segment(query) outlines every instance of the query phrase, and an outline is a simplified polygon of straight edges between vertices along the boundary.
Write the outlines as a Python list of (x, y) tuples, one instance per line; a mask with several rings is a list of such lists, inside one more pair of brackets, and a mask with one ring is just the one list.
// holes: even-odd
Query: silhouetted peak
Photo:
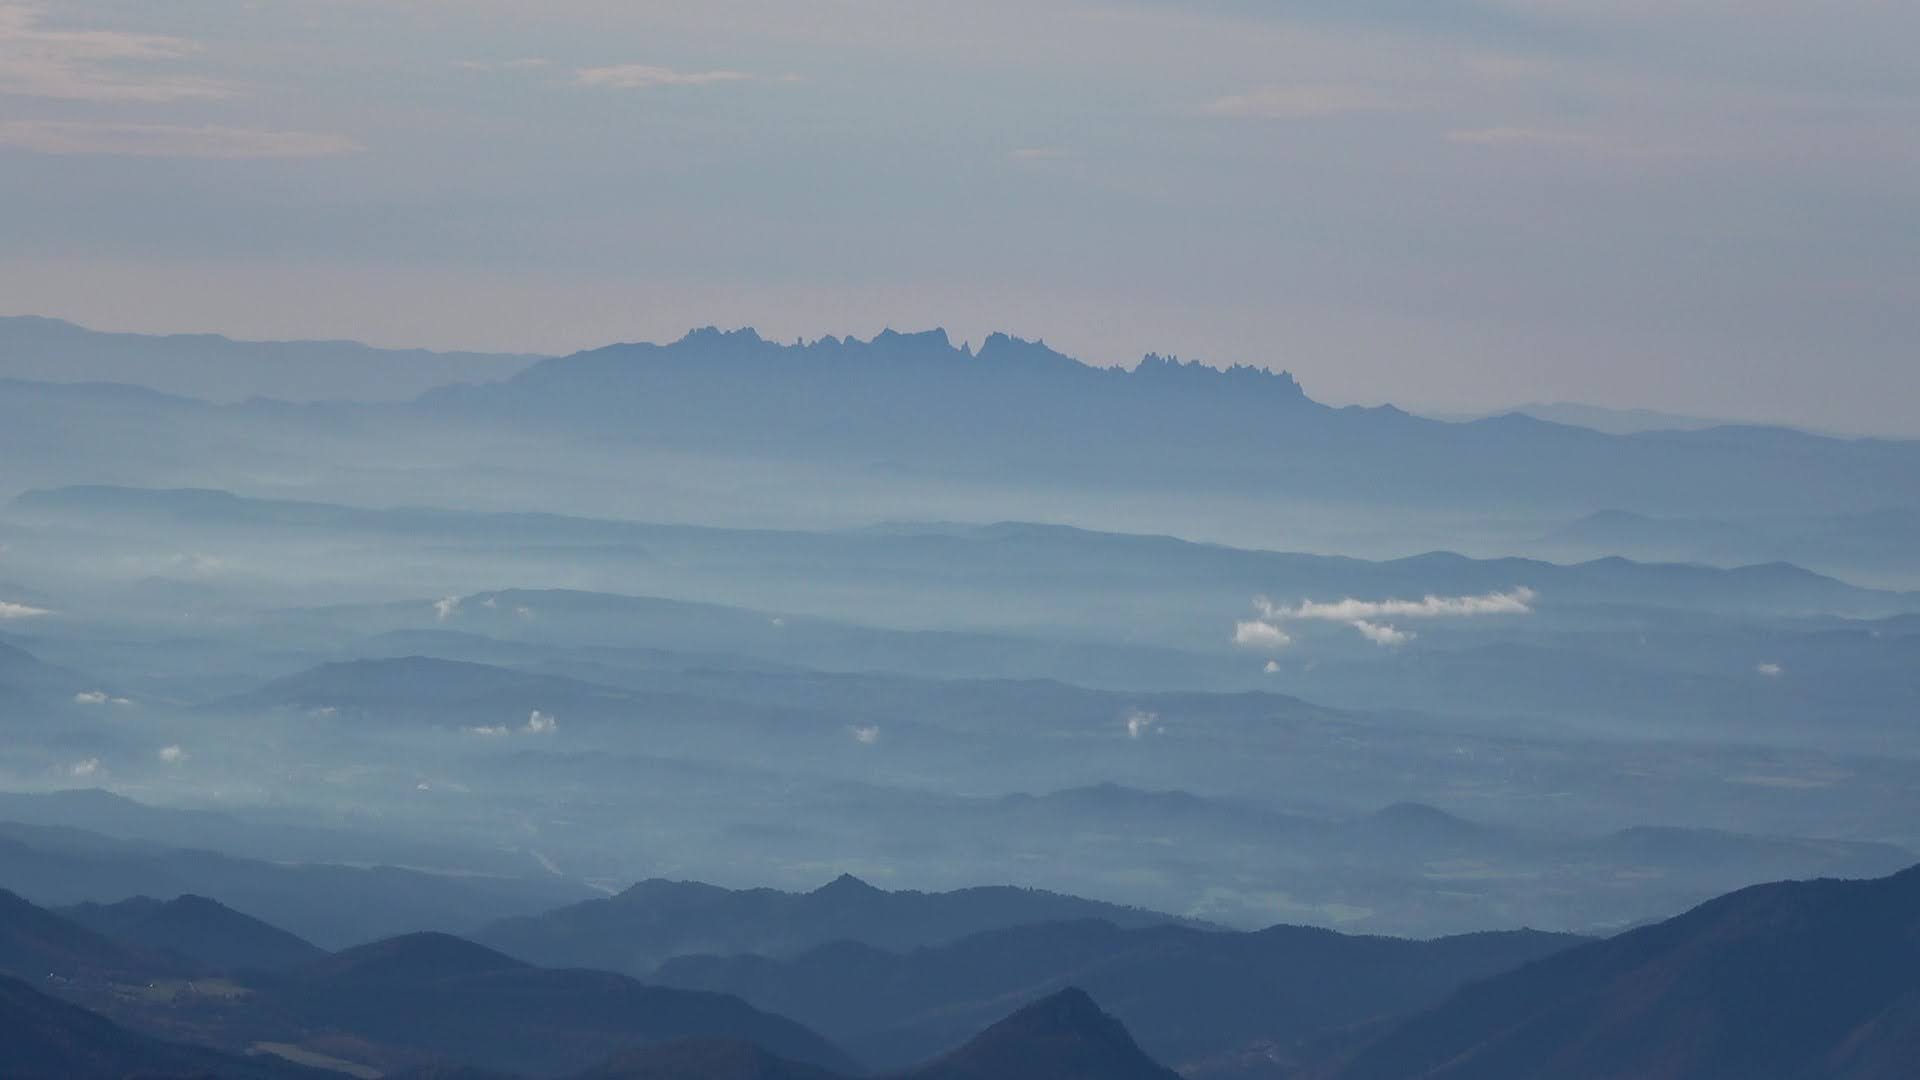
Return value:
[(1051, 348), (1042, 340), (1026, 340), (995, 331), (984, 341), (977, 354), (977, 360), (984, 365), (996, 365), (1009, 368), (1043, 369), (1050, 368), (1070, 370), (1086, 367), (1081, 362)]
[(758, 344), (764, 341), (753, 327), (743, 327), (732, 330), (722, 330), (712, 325), (690, 330), (677, 344), (735, 343)]
[(837, 877), (814, 891), (813, 895), (831, 897), (849, 897), (879, 895), (884, 891), (849, 873), (843, 873)]
[(1304, 390), (1290, 372), (1283, 370), (1277, 371), (1249, 365), (1235, 364), (1223, 369), (1214, 367), (1198, 361), (1183, 361), (1178, 358), (1149, 352), (1133, 370), (1134, 376), (1172, 384), (1209, 385), (1232, 384), (1286, 400), (1309, 401)]
[(992, 1076), (1063, 1080), (1171, 1080), (1178, 1075), (1149, 1059), (1119, 1020), (1103, 1011), (1085, 991), (1070, 986), (1022, 1008), (950, 1054), (924, 1068), (919, 1074), (931, 1078)]
[(313, 977), (397, 981), (420, 981), (476, 975), (527, 967), (524, 963), (465, 939), (437, 931), (407, 934), (340, 951), (312, 966), (307, 972)]
[(884, 345), (939, 349), (945, 351), (953, 348), (948, 334), (944, 328), (935, 328), (930, 330), (915, 332), (902, 332), (886, 327), (869, 343), (876, 346)]

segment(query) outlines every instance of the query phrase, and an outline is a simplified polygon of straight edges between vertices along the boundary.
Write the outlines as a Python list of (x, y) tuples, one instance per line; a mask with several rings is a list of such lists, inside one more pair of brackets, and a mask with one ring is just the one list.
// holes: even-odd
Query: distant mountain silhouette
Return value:
[(1861, 513), (1800, 515), (1717, 519), (1691, 516), (1657, 517), (1615, 509), (1595, 511), (1548, 533), (1529, 548), (1555, 556), (1581, 558), (1603, 553), (1645, 560), (1688, 561), (1720, 566), (1787, 561), (1846, 576), (1889, 574), (1911, 579), (1915, 551), (1920, 549), (1920, 507), (1890, 507)]
[(210, 897), (322, 946), (336, 946), (428, 927), (467, 928), (511, 915), (545, 910), (593, 894), (585, 885), (549, 875), (515, 878), (445, 875), (392, 866), (356, 866), (316, 863), (291, 865), (155, 844), (124, 841), (74, 828), (30, 826), (0, 821), (0, 888), (16, 889), (35, 903), (60, 906), (88, 902), (113, 903), (130, 896), (191, 894)]
[(506, 377), (536, 360), (538, 356), (381, 349), (349, 341), (239, 341), (213, 334), (151, 335), (95, 331), (56, 319), (28, 316), (0, 317), (0, 377), (68, 383), (124, 383), (212, 401), (240, 401), (257, 396), (293, 401), (398, 401), (442, 384)]
[(232, 708), (287, 706), (353, 710), (370, 706), (430, 706), (436, 709), (464, 707), (483, 700), (518, 711), (563, 699), (619, 695), (619, 691), (559, 677), (522, 672), (485, 664), (414, 656), (401, 658), (359, 660), (325, 664), (269, 683), (254, 692), (220, 704)]
[(770, 889), (732, 890), (694, 882), (644, 881), (611, 898), (583, 902), (537, 916), (503, 920), (476, 932), (475, 939), (523, 959), (550, 966), (602, 965), (644, 976), (670, 957), (694, 953), (783, 955), (843, 939), (896, 950), (949, 941), (983, 930), (1065, 919), (1096, 918), (1130, 927), (1185, 922), (1173, 916), (1045, 891), (1010, 887), (976, 887), (941, 893), (882, 890), (847, 874), (811, 892), (791, 893)]
[(1463, 988), (1443, 1003), (1410, 1018), (1358, 1053), (1337, 1075), (1344, 1080), (1476, 1080), (1678, 1078), (1894, 1080), (1913, 1077), (1920, 1047), (1920, 866), (1890, 877), (1864, 881), (1823, 880), (1759, 885), (1715, 899), (1671, 920), (1579, 947)]
[(299, 937), (205, 897), (183, 895), (167, 902), (143, 896), (111, 904), (85, 903), (56, 910), (59, 915), (103, 935), (143, 950), (176, 954), (212, 971), (271, 970), (306, 965), (325, 955), (324, 951)]
[(784, 961), (757, 956), (690, 956), (668, 962), (653, 977), (664, 984), (727, 991), (813, 1026), (877, 1067), (902, 1066), (946, 1050), (1014, 1005), (1069, 986), (1081, 986), (1104, 1002), (1157, 1058), (1184, 1067), (1256, 1046), (1291, 1055), (1304, 1043), (1354, 1024), (1423, 1006), (1468, 982), (1565, 949), (1585, 939), (1530, 931), (1478, 934), (1427, 941), (1349, 936), (1321, 929), (1281, 926), (1253, 933), (1203, 931), (1174, 926), (1123, 929), (1086, 919), (995, 930), (899, 954), (847, 941), (824, 945)]
[(649, 446), (866, 464), (879, 460), (909, 475), (1004, 481), (1014, 471), (1048, 482), (1162, 488), (1177, 485), (1283, 496), (1349, 497), (1355, 492), (1410, 505), (1612, 505), (1647, 511), (1786, 507), (1778, 476), (1795, 475), (1794, 501), (1815, 500), (1823, 510), (1920, 502), (1920, 443), (1828, 439), (1783, 429), (1747, 427), (1615, 435), (1510, 414), (1467, 424), (1422, 419), (1390, 407), (1333, 409), (1310, 401), (1290, 375), (1245, 367), (1226, 370), (1150, 357), (1132, 370), (1090, 367), (1036, 343), (994, 334), (976, 353), (953, 346), (942, 331), (779, 346), (748, 330), (723, 332), (709, 328), (667, 345), (623, 344), (542, 361), (503, 383), (434, 390), (416, 407), (434, 416), (500, 424), (588, 430)]

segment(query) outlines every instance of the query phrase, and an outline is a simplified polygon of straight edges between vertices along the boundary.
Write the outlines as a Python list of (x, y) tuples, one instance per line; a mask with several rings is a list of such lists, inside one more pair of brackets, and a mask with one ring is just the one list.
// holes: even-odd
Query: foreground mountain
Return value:
[(1527, 931), (1479, 934), (1428, 941), (1348, 936), (1320, 929), (1280, 926), (1253, 933), (1206, 932), (1173, 925), (1125, 930), (1097, 920), (1024, 926), (974, 935), (948, 944), (898, 954), (848, 942), (825, 945), (784, 961), (753, 956), (680, 958), (663, 965), (653, 978), (664, 984), (730, 992), (816, 1028), (876, 1067), (902, 1066), (947, 1050), (1015, 1004), (1071, 986), (1083, 987), (1119, 1017), (1154, 1057), (1184, 1067), (1258, 1047), (1270, 1056), (1290, 1056), (1302, 1045), (1351, 1025), (1435, 1003), (1460, 985), (1558, 952), (1585, 939)]
[(537, 916), (503, 920), (476, 932), (475, 939), (523, 959), (550, 966), (603, 966), (644, 976), (670, 957), (694, 953), (783, 955), (835, 941), (855, 941), (882, 948), (901, 949), (953, 940), (983, 930), (1066, 919), (1093, 918), (1133, 927), (1184, 922), (1173, 916), (1038, 890), (1009, 887), (977, 887), (942, 893), (882, 890), (847, 874), (809, 893), (792, 893), (769, 889), (733, 890), (694, 882), (644, 881), (611, 898), (586, 901)]
[(223, 1080), (273, 1080), (277, 1078), (316, 1080), (336, 1074), (301, 1068), (270, 1057), (249, 1058), (163, 1041), (134, 1033), (93, 1012), (71, 1005), (39, 992), (18, 979), (0, 976), (0, 1074), (14, 1080), (78, 1080), (101, 1077), (143, 1077), (155, 1080), (171, 1077), (217, 1077)]
[[(920, 1065), (886, 1074), (896, 1080), (1175, 1080), (1180, 1075), (1156, 1063), (1136, 1045), (1124, 1026), (1078, 988), (1067, 988), (1026, 1006), (987, 1028), (954, 1051)], [(617, 1056), (570, 1080), (835, 1080), (833, 1074), (779, 1058), (753, 1046), (705, 1041), (691, 1041), (650, 1047)]]
[(282, 979), (261, 983), (244, 1025), (253, 1039), (294, 1042), (331, 1032), (345, 1032), (378, 1051), (371, 1056), (377, 1068), (403, 1067), (413, 1061), (452, 1060), (549, 1076), (582, 1068), (628, 1045), (695, 1037), (751, 1042), (789, 1059), (842, 1071), (855, 1071), (854, 1061), (825, 1040), (794, 1021), (763, 1012), (732, 996), (642, 985), (630, 978), (602, 971), (542, 969), (470, 942), (443, 934), (420, 933), (342, 951)]
[(202, 896), (184, 895), (168, 901), (141, 896), (110, 904), (84, 903), (59, 909), (57, 913), (73, 922), (135, 948), (178, 955), (212, 971), (275, 970), (310, 964), (325, 955), (323, 950), (290, 933)]
[(68, 982), (115, 978), (141, 982), (158, 972), (179, 973), (191, 970), (190, 963), (124, 944), (32, 904), (16, 894), (0, 888), (0, 971), (24, 978)]
[(1445, 1002), (1399, 1025), (1336, 1072), (1344, 1080), (1517, 1080), (1550, 1076), (1566, 1080), (1737, 1078), (1744, 1080), (1898, 1080), (1912, 1077), (1920, 1048), (1920, 866), (1890, 877), (1864, 881), (1821, 880), (1760, 885), (1718, 898), (1674, 919), (1574, 949), (1468, 987)]

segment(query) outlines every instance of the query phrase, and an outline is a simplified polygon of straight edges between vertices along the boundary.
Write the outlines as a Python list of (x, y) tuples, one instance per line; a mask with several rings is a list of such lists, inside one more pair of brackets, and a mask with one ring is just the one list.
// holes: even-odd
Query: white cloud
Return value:
[(1200, 108), (1206, 115), (1276, 119), (1319, 117), (1361, 112), (1387, 111), (1402, 108), (1402, 103), (1376, 89), (1357, 85), (1319, 84), (1315, 85), (1269, 86), (1212, 100)]
[(510, 734), (509, 729), (502, 725), (494, 725), (492, 726), (472, 726), (465, 728), (466, 732), (473, 735), (492, 738), (497, 737), (505, 737)]
[(1277, 674), (1281, 669), (1277, 661), (1273, 660), (1268, 660), (1264, 666), (1263, 671), (1266, 674)]
[(1772, 662), (1765, 662), (1757, 665), (1756, 670), (1760, 675), (1771, 678), (1776, 678), (1784, 674), (1784, 668), (1780, 664)]
[(186, 760), (189, 755), (180, 745), (167, 745), (159, 751), (159, 757), (162, 762), (169, 764), (178, 764)]
[(1233, 642), (1237, 646), (1253, 648), (1280, 649), (1289, 646), (1292, 642), (1291, 636), (1273, 623), (1261, 620), (1244, 620), (1236, 623)]
[(1254, 604), (1260, 618), (1236, 622), (1234, 643), (1242, 646), (1276, 648), (1286, 646), (1292, 640), (1280, 624), (1289, 621), (1325, 621), (1348, 625), (1377, 645), (1388, 647), (1401, 645), (1417, 636), (1382, 620), (1389, 618), (1445, 618), (1531, 614), (1537, 593), (1523, 586), (1476, 596), (1442, 597), (1430, 594), (1417, 601), (1393, 599), (1370, 601), (1348, 598), (1328, 604), (1307, 600), (1292, 606), (1277, 605), (1266, 597), (1255, 597)]
[(73, 696), (73, 702), (77, 704), (88, 705), (106, 704), (109, 700), (109, 695), (102, 691), (94, 690), (78, 692)]
[(157, 74), (141, 67), (186, 58), (200, 49), (193, 41), (169, 36), (94, 29), (51, 29), (43, 25), (39, 5), (0, 2), (0, 94), (70, 100), (102, 102), (164, 103), (196, 98), (229, 97), (232, 89), (221, 81), (198, 76)]
[(30, 618), (52, 614), (49, 610), (15, 602), (0, 601), (0, 620), (6, 620)]
[(850, 732), (855, 740), (863, 744), (871, 745), (877, 743), (880, 737), (881, 731), (877, 725), (857, 725), (850, 728)]
[(551, 734), (557, 729), (557, 719), (553, 716), (535, 709), (531, 713), (525, 729), (529, 734)]
[(308, 158), (347, 154), (363, 149), (353, 140), (342, 135), (207, 126), (31, 120), (0, 123), (0, 145), (37, 153), (60, 155), (98, 155), (154, 158), (243, 159)]
[(1384, 647), (1396, 646), (1404, 643), (1415, 635), (1408, 632), (1399, 631), (1391, 625), (1372, 622), (1364, 619), (1354, 620), (1351, 625), (1370, 641)]
[(96, 757), (81, 760), (73, 764), (69, 769), (69, 775), (76, 778), (86, 778), (94, 776), (100, 771), (101, 761)]
[(454, 596), (448, 596), (433, 602), (432, 606), (435, 612), (437, 622), (445, 622), (457, 612), (461, 604), (461, 598)]
[(1532, 589), (1523, 586), (1506, 591), (1498, 591), (1476, 596), (1442, 597), (1430, 594), (1416, 601), (1394, 599), (1367, 601), (1348, 598), (1330, 604), (1306, 600), (1293, 607), (1277, 606), (1264, 597), (1256, 598), (1255, 605), (1265, 619), (1323, 620), (1350, 624), (1355, 621), (1397, 617), (1412, 618), (1468, 617), (1488, 615), (1524, 615), (1532, 613), (1532, 604), (1538, 594)]
[(627, 64), (577, 69), (574, 80), (581, 85), (628, 89), (643, 89), (667, 86), (698, 86), (750, 80), (753, 76), (744, 72), (729, 70), (713, 70), (697, 72), (682, 72), (670, 67), (636, 64)]
[(1128, 711), (1124, 722), (1129, 739), (1139, 739), (1150, 730), (1154, 730), (1159, 725), (1160, 719), (1157, 713), (1136, 709)]

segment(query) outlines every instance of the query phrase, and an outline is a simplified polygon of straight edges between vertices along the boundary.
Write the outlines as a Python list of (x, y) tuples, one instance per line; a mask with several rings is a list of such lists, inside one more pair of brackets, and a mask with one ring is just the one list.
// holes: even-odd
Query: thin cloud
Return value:
[(0, 123), (0, 146), (53, 155), (98, 155), (155, 158), (212, 159), (222, 160), (319, 158), (354, 153), (364, 148), (350, 137), (333, 134), (205, 126), (59, 121), (15, 121)]
[(695, 72), (683, 72), (670, 67), (638, 64), (627, 64), (576, 69), (575, 80), (578, 85), (626, 89), (643, 89), (671, 86), (700, 86), (752, 80), (752, 74), (733, 70), (714, 70)]
[(1157, 713), (1136, 709), (1129, 711), (1125, 717), (1124, 722), (1128, 737), (1137, 740), (1149, 732), (1156, 729), (1160, 723), (1160, 718)]
[(79, 101), (157, 103), (231, 96), (232, 90), (225, 82), (200, 76), (159, 74), (127, 68), (179, 60), (199, 52), (198, 44), (179, 37), (96, 29), (50, 29), (43, 25), (39, 6), (5, 2), (0, 5), (0, 94)]
[(1359, 619), (1350, 624), (1372, 643), (1385, 647), (1399, 646), (1415, 636), (1410, 632), (1401, 631), (1390, 625)]
[(1220, 97), (1201, 105), (1203, 115), (1274, 119), (1319, 117), (1366, 112), (1396, 111), (1404, 107), (1404, 103), (1374, 88), (1339, 84), (1268, 86), (1237, 94)]
[(1523, 586), (1476, 596), (1443, 597), (1430, 594), (1419, 600), (1390, 599), (1373, 601), (1348, 598), (1329, 603), (1306, 600), (1291, 606), (1277, 604), (1263, 596), (1253, 600), (1260, 617), (1235, 623), (1234, 643), (1245, 647), (1275, 649), (1291, 645), (1292, 638), (1280, 625), (1289, 621), (1323, 621), (1347, 625), (1375, 644), (1387, 648), (1401, 645), (1417, 636), (1384, 620), (1395, 618), (1427, 619), (1531, 614), (1537, 593)]
[(69, 775), (76, 778), (89, 778), (94, 776), (100, 771), (101, 765), (100, 759), (96, 757), (91, 757), (75, 763), (69, 768)]
[(1301, 619), (1350, 623), (1354, 621), (1397, 617), (1410, 618), (1465, 617), (1492, 615), (1524, 615), (1532, 613), (1532, 604), (1538, 595), (1533, 589), (1522, 587), (1475, 596), (1441, 597), (1430, 593), (1418, 601), (1394, 599), (1367, 601), (1347, 598), (1329, 604), (1307, 600), (1293, 607), (1278, 606), (1263, 596), (1255, 599), (1255, 607), (1266, 619)]
[(1766, 662), (1757, 665), (1756, 670), (1758, 674), (1770, 678), (1777, 678), (1785, 672), (1782, 665), (1772, 662)]
[(188, 759), (189, 755), (180, 745), (167, 745), (159, 751), (159, 759), (166, 764), (179, 764)]
[(877, 743), (881, 734), (881, 729), (875, 725), (856, 725), (849, 729), (852, 736), (859, 743), (869, 745)]
[(6, 620), (32, 618), (52, 614), (49, 610), (15, 602), (0, 601), (0, 620)]

